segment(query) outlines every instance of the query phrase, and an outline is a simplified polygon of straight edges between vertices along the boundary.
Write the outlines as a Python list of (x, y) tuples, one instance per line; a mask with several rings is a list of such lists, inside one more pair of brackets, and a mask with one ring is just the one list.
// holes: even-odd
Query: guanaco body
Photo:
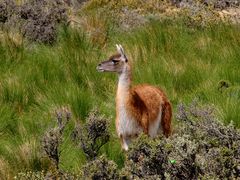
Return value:
[(121, 140), (121, 144), (123, 149), (127, 151), (131, 139), (135, 137), (142, 132), (149, 135), (151, 137), (155, 137), (158, 133), (162, 131), (167, 138), (171, 133), (171, 125), (172, 109), (171, 105), (164, 92), (160, 89), (151, 85), (143, 84), (131, 87), (131, 68), (129, 64), (128, 59), (121, 45), (116, 45), (118, 53), (112, 56), (107, 60), (102, 62), (97, 66), (97, 70), (101, 72), (114, 72), (118, 73), (119, 77), (116, 98), (116, 128), (118, 135)]

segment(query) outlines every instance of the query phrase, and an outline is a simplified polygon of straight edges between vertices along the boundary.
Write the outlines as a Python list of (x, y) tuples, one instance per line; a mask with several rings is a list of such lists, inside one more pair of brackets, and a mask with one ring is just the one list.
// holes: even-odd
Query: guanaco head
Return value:
[(97, 70), (100, 72), (113, 72), (122, 73), (123, 70), (126, 65), (127, 65), (128, 61), (128, 60), (121, 45), (116, 45), (118, 53), (110, 57), (108, 60), (104, 61), (99, 64), (98, 63)]

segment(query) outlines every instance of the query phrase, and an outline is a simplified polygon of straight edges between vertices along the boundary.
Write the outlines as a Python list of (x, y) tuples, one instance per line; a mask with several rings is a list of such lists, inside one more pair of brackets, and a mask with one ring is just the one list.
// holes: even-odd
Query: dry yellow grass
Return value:
[(3, 158), (5, 157), (0, 157), (0, 177), (4, 177), (5, 180), (9, 180), (13, 178), (11, 170), (11, 166), (9, 166), (9, 163)]

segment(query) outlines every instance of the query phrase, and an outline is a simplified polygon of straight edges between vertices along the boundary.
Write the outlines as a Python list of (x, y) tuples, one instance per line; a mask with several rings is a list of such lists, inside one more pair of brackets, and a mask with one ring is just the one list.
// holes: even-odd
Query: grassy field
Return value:
[(74, 146), (70, 139), (70, 134), (75, 122), (84, 122), (90, 110), (97, 107), (101, 113), (111, 120), (111, 130), (112, 136), (110, 142), (100, 150), (121, 167), (124, 165), (124, 155), (121, 151), (119, 142), (116, 135), (114, 122), (115, 114), (115, 95), (117, 80), (117, 76), (113, 74), (102, 74), (96, 71), (96, 67), (99, 62), (107, 58), (115, 52), (115, 44), (122, 44), (133, 68), (133, 84), (148, 83), (161, 87), (167, 94), (175, 110), (180, 101), (187, 103), (196, 98), (204, 104), (209, 104), (215, 107), (220, 121), (227, 123), (233, 121), (236, 126), (240, 127), (240, 43), (240, 25), (232, 25), (220, 24), (204, 28), (190, 28), (183, 24), (170, 21), (152, 21), (148, 24), (129, 32), (122, 32), (106, 27), (109, 32), (106, 36), (107, 40), (103, 46), (89, 38), (86, 32), (81, 29), (61, 28), (59, 34), (57, 43), (53, 46), (19, 42), (4, 34), (0, 43), (0, 142), (0, 176), (11, 179), (18, 172), (28, 170), (41, 170), (47, 168), (47, 162), (42, 156), (40, 144), (40, 140), (47, 129), (55, 125), (54, 116), (54, 110), (59, 107), (66, 106), (73, 112), (73, 119), (65, 134), (66, 139), (61, 148), (60, 168), (74, 172), (79, 171), (86, 160), (82, 152)]

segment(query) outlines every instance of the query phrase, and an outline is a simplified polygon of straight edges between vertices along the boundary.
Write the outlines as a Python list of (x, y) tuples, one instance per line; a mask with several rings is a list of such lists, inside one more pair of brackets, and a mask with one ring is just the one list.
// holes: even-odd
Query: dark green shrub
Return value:
[(101, 180), (112, 180), (119, 179), (119, 175), (117, 170), (117, 166), (114, 162), (109, 160), (104, 156), (100, 156), (94, 160), (87, 163), (83, 168), (83, 179)]
[(42, 141), (42, 145), (44, 150), (46, 154), (50, 159), (54, 165), (56, 169), (59, 169), (60, 151), (60, 144), (62, 143), (62, 139), (63, 133), (65, 127), (69, 121), (71, 116), (71, 113), (65, 108), (62, 109), (56, 112), (56, 117), (58, 125), (55, 129), (54, 127), (44, 134)]
[(240, 5), (240, 2), (236, 0), (170, 0), (170, 1), (173, 5), (177, 5), (178, 7), (182, 7), (187, 5), (191, 5), (195, 3), (200, 3), (206, 6), (213, 6), (215, 8), (221, 9), (225, 9), (229, 7), (236, 7)]
[(91, 160), (95, 158), (98, 154), (101, 147), (109, 141), (110, 136), (108, 128), (108, 122), (105, 118), (100, 116), (97, 111), (94, 111), (90, 112), (85, 124), (82, 126), (78, 125), (75, 129), (72, 135), (74, 140), (81, 148), (85, 154), (87, 158)]
[(0, 1), (0, 23), (4, 23), (12, 16), (14, 11), (16, 8), (15, 2), (12, 0), (2, 0), (4, 1)]
[(42, 170), (41, 172), (28, 171), (26, 172), (21, 172), (17, 174), (14, 178), (14, 179), (21, 180), (30, 180), (28, 179), (35, 180), (44, 180), (45, 176), (45, 174)]
[(35, 171), (28, 171), (24, 172), (21, 172), (17, 174), (14, 178), (14, 179), (21, 180), (52, 180), (57, 179), (70, 180), (74, 180), (81, 179), (80, 176), (80, 175), (70, 173), (66, 172), (58, 172), (58, 174), (55, 174), (51, 172), (38, 171), (34, 172)]
[(177, 118), (179, 122), (177, 131), (168, 139), (161, 137), (157, 139), (151, 140), (147, 136), (139, 137), (138, 139), (127, 154), (127, 158), (122, 173), (126, 178), (133, 179), (198, 179), (202, 178), (225, 179), (236, 179), (240, 174), (240, 169), (239, 165), (240, 161), (240, 132), (231, 125), (225, 126), (217, 120), (215, 119), (214, 108), (206, 106), (201, 106), (196, 99), (193, 103), (188, 106), (181, 104), (178, 107)]
[(28, 40), (46, 44), (53, 44), (57, 39), (57, 29), (60, 24), (67, 24), (67, 10), (63, 1), (59, 0), (52, 1), (40, 0), (34, 0), (28, 1), (24, 4), (20, 5), (16, 5), (13, 0), (5, 0), (2, 2), (0, 2), (0, 23), (4, 24), (4, 28), (8, 31), (20, 31), (24, 37), (26, 37)]
[(21, 6), (20, 7), (19, 13), (19, 17), (24, 20), (22, 28), (22, 32), (24, 36), (28, 38), (29, 40), (34, 41), (41, 43), (52, 44), (56, 41), (57, 35), (57, 25), (62, 23), (66, 23), (67, 22), (67, 18), (66, 9), (61, 1), (57, 0), (58, 1), (51, 1), (49, 2), (44, 0), (40, 0), (40, 1), (35, 0), (33, 1), (25, 4)]

